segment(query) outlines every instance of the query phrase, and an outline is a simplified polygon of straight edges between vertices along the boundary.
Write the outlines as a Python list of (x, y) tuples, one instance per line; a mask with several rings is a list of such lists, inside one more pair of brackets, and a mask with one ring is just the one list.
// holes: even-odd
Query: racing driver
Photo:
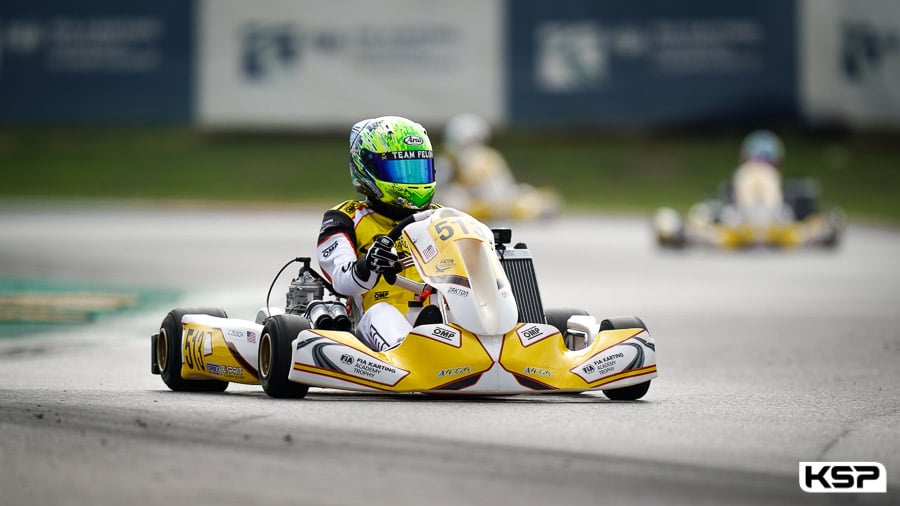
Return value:
[(781, 176), (784, 148), (781, 140), (769, 130), (757, 130), (749, 134), (742, 143), (740, 158), (741, 164), (735, 171), (731, 180), (732, 193), (731, 200), (736, 212), (746, 218), (754, 217), (777, 222), (790, 220), (790, 208), (784, 204)]
[(395, 244), (386, 234), (401, 220), (420, 210), (439, 208), (432, 201), (435, 189), (435, 179), (432, 144), (423, 126), (403, 117), (386, 116), (357, 122), (350, 131), (349, 169), (354, 188), (365, 199), (346, 201), (325, 212), (318, 239), (317, 256), (319, 265), (339, 293), (350, 297), (351, 311), (357, 323), (356, 336), (374, 351), (386, 350), (399, 344), (412, 328), (412, 320), (422, 305), (427, 305), (427, 301), (417, 299), (410, 291), (394, 286), (392, 282), (398, 273), (417, 282), (423, 281), (414, 267), (402, 268), (397, 251), (404, 252), (408, 247), (402, 239)]

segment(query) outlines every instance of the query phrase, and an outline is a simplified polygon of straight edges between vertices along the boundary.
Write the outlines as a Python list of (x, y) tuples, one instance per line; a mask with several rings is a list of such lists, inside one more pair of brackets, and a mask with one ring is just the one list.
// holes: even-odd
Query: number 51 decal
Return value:
[(455, 218), (449, 218), (434, 223), (433, 228), (439, 239), (446, 241), (457, 235), (459, 239), (466, 238), (471, 238), (484, 240), (488, 240), (481, 224), (471, 219)]

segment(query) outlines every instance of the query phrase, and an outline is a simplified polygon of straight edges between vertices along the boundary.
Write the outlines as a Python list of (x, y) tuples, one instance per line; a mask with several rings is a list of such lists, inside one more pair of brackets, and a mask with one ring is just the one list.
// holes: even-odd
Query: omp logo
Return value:
[(887, 493), (885, 466), (877, 462), (799, 462), (799, 483), (802, 490), (809, 493)]
[(446, 340), (450, 340), (454, 338), (456, 334), (452, 331), (443, 328), (437, 327), (432, 331), (432, 335)]
[(445, 345), (456, 347), (460, 347), (461, 343), (461, 333), (454, 328), (441, 325), (423, 327), (424, 332), (419, 335), (426, 338), (431, 339)]
[(516, 331), (521, 341), (522, 345), (526, 347), (538, 342), (547, 337), (550, 334), (546, 334), (540, 327), (533, 325), (528, 327), (522, 327)]
[(415, 146), (421, 145), (425, 142), (423, 140), (421, 137), (412, 135), (407, 135), (403, 140), (404, 143), (408, 145), (417, 145)]
[(540, 335), (541, 335), (541, 331), (538, 327), (534, 326), (529, 328), (522, 331), (522, 336), (527, 339), (531, 339)]
[(335, 251), (338, 246), (338, 242), (336, 241), (330, 245), (322, 251), (322, 254), (323, 258), (329, 258), (331, 254)]
[(386, 291), (379, 291), (374, 293), (374, 300), (377, 301), (382, 300), (388, 298), (390, 292)]

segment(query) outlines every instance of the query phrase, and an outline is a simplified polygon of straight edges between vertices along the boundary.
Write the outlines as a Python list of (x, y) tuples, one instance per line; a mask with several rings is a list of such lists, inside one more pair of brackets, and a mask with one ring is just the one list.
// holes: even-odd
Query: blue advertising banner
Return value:
[(165, 0), (126, 2), (115, 0), (5, 0), (0, 6), (0, 122), (5, 124), (76, 123), (189, 122), (192, 115), (194, 2), (187, 0)]
[(792, 1), (724, 2), (720, 0), (695, 0), (674, 3), (669, 0), (609, 1), (558, 0), (552, 2), (520, 0), (508, 3), (508, 112), (512, 123), (538, 125), (665, 126), (669, 125), (738, 123), (797, 119), (796, 81), (796, 4)]

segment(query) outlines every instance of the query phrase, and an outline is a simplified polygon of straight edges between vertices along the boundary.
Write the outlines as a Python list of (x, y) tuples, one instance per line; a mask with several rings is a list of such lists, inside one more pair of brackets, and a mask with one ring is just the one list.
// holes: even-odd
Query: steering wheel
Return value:
[[(399, 222), (389, 231), (387, 235), (392, 241), (396, 242), (400, 237), (403, 230), (412, 223), (429, 218), (434, 211), (432, 210), (425, 210), (413, 214), (403, 219)], [(428, 285), (411, 280), (408, 278), (394, 274), (389, 275), (385, 274), (383, 279), (393, 286), (396, 282), (400, 288), (404, 288), (417, 294), (420, 294), (427, 289)]]
[(429, 209), (429, 210), (420, 211), (404, 218), (399, 222), (388, 232), (387, 237), (391, 238), (394, 242), (399, 239), (403, 229), (410, 224), (417, 221), (421, 221), (430, 217), (434, 210)]

